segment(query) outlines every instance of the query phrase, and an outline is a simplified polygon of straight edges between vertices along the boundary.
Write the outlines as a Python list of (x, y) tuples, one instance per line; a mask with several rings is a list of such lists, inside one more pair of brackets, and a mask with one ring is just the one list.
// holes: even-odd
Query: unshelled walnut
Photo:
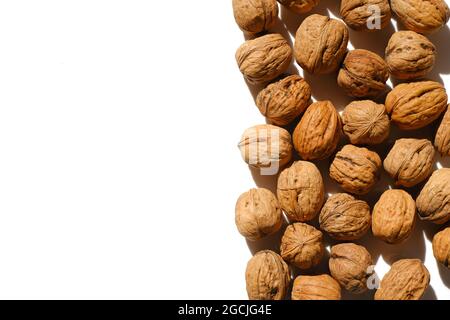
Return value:
[(411, 187), (423, 181), (429, 177), (433, 169), (435, 150), (431, 142), (426, 139), (420, 139), (405, 138), (397, 140), (385, 159), (383, 163), (385, 171), (395, 180), (396, 185), (401, 185), (407, 187)]
[(410, 30), (421, 33), (432, 33), (442, 28), (448, 21), (450, 14), (449, 9), (444, 0), (391, 0), (391, 8), (405, 27)]
[(367, 282), (372, 273), (370, 268), (373, 264), (372, 258), (369, 252), (362, 246), (351, 243), (341, 243), (343, 244), (338, 244), (331, 247), (329, 266), (330, 272), (334, 279), (338, 281), (340, 285), (348, 291), (357, 294), (364, 293), (367, 289)]
[(294, 281), (291, 296), (292, 300), (341, 300), (341, 289), (338, 282), (328, 275), (322, 274), (323, 275), (312, 276), (302, 275), (297, 277)]
[(297, 13), (305, 13), (311, 11), (314, 7), (318, 5), (319, 1), (320, 0), (278, 0), (278, 3), (279, 2), (290, 10)]
[(430, 276), (427, 269), (419, 259), (401, 259), (392, 264), (391, 268), (381, 281), (380, 287), (375, 294), (375, 300), (418, 300), (422, 297), (430, 282)]
[(389, 77), (389, 73), (387, 65), (383, 59), (378, 55), (370, 51), (362, 49), (357, 49), (355, 50), (349, 51), (344, 60), (338, 75), (337, 82), (340, 87), (343, 88), (347, 95), (358, 98), (377, 97), (386, 90), (386, 82)]
[(400, 243), (409, 237), (414, 227), (416, 214), (416, 207), (414, 199), (406, 191), (398, 189), (392, 189), (384, 192), (374, 207), (372, 214), (372, 231), (375, 236), (390, 244)]
[(275, 196), (270, 190), (263, 188), (259, 188), (255, 189), (251, 189), (240, 196), (237, 201), (235, 209), (235, 222), (240, 233), (249, 240), (258, 240), (266, 236), (274, 233), (280, 229), (283, 220), (281, 208), (278, 201)]
[(448, 107), (446, 112), (438, 128), (435, 138), (435, 146), (442, 156), (450, 156), (450, 107)]
[(443, 224), (450, 220), (450, 168), (443, 168), (435, 171), (420, 192), (416, 200), (416, 204), (420, 219), (433, 222), (437, 224)]
[(413, 31), (397, 31), (391, 37), (385, 51), (385, 57), (390, 73), (395, 77), (399, 79), (405, 79), (409, 80), (422, 78), (433, 68), (436, 57), (436, 49), (432, 42), (430, 41), (424, 36)]
[(330, 101), (320, 101), (312, 104), (308, 107), (294, 131), (293, 136), (293, 142), (295, 148), (303, 160), (318, 160), (327, 158), (335, 151), (342, 131), (341, 119), (334, 106)]
[(337, 70), (346, 53), (349, 36), (347, 27), (341, 21), (317, 14), (312, 14), (303, 21), (296, 33), (294, 50), (296, 59), (300, 66), (309, 73), (316, 74), (322, 74), (331, 73)]
[(360, 101), (354, 101), (345, 107), (342, 115), (343, 129), (344, 133), (349, 139), (352, 144), (364, 144), (373, 145), (381, 143), (389, 136), (390, 130), (390, 121), (383, 104), (378, 104), (370, 100), (362, 100)]
[(433, 252), (434, 256), (438, 262), (444, 265), (445, 267), (450, 268), (450, 227), (448, 227), (434, 235), (432, 244), (433, 248)]
[(285, 298), (290, 284), (290, 272), (288, 266), (278, 254), (269, 250), (264, 250), (255, 254), (250, 260), (247, 265), (246, 272), (246, 285), (248, 296), (250, 300), (281, 300)]
[[(341, 2), (340, 13), (346, 24), (351, 28), (358, 31), (374, 31), (385, 28), (389, 24), (391, 17), (391, 12), (388, 0), (342, 0)], [(378, 21), (374, 19), (373, 7), (379, 9), (379, 25), (377, 23)]]
[(287, 41), (279, 34), (270, 34), (251, 40), (247, 41), (239, 47), (236, 53), (236, 60), (240, 70), (249, 83), (255, 84), (258, 83), (264, 83), (273, 80), (287, 70), (292, 60), (292, 50)]
[(371, 222), (370, 207), (365, 201), (355, 199), (352, 195), (344, 193), (339, 193), (331, 196), (324, 205), (319, 216), (320, 228), (326, 232), (332, 237), (338, 240), (354, 240), (360, 238), (366, 234), (370, 227)]
[(255, 34), (263, 32), (274, 26), (278, 17), (278, 5), (276, 0), (233, 0), (232, 2), (234, 15), (237, 25), (245, 32), (251, 34)]
[(313, 163), (305, 161), (295, 161), (290, 167), (283, 170), (279, 176), (277, 188), (277, 196), (281, 206), (290, 221), (300, 221), (302, 222), (312, 220), (319, 212), (322, 206), (324, 199), (324, 183), (320, 172), (317, 167)]
[(374, 186), (378, 180), (379, 176), (379, 171), (381, 167), (381, 160), (378, 154), (365, 148), (362, 148), (351, 145), (345, 145), (336, 155), (330, 167), (330, 177), (335, 181), (346, 191), (351, 193), (360, 195), (368, 193)]
[(432, 81), (419, 81), (421, 82), (403, 83), (398, 85), (387, 95), (385, 104), (387, 112), (391, 115), (391, 119), (400, 129), (407, 130), (412, 130), (422, 128), (426, 126), (438, 118), (445, 109), (447, 105), (447, 95), (445, 89), (440, 83)]
[(297, 222), (288, 226), (286, 229), (281, 241), (281, 255), (283, 259), (301, 269), (308, 269), (318, 264), (322, 259), (324, 252), (323, 236), (321, 231), (318, 230), (312, 226), (304, 223)]
[(297, 75), (291, 75), (269, 85), (259, 93), (256, 99), (256, 103), (262, 115), (263, 115), (272, 123), (276, 125), (283, 126), (289, 124), (303, 112), (308, 107), (311, 96), (311, 89), (308, 83), (301, 77)]

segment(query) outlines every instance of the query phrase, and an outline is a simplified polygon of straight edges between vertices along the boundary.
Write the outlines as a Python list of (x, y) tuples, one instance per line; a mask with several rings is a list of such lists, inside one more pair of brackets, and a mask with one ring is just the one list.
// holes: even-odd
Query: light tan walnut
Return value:
[(445, 267), (450, 268), (450, 227), (448, 227), (434, 235), (432, 244), (433, 248), (433, 252), (434, 256), (438, 262), (444, 265)]
[(341, 300), (341, 289), (337, 281), (330, 276), (325, 274), (321, 275), (313, 276), (302, 275), (297, 277), (294, 281), (291, 297), (292, 300)]
[[(389, 24), (391, 17), (391, 12), (388, 0), (342, 0), (341, 2), (340, 13), (342, 18), (349, 27), (357, 31), (376, 31), (384, 28)], [(379, 11), (379, 15), (374, 16), (375, 12), (373, 8), (377, 8)], [(376, 17), (379, 19), (379, 26), (377, 23)]]
[(234, 15), (236, 22), (242, 31), (251, 34), (255, 34), (263, 32), (274, 26), (278, 17), (278, 5), (276, 0), (233, 0), (232, 2)]
[(309, 12), (310, 11), (316, 6), (318, 5), (319, 1), (320, 0), (278, 0), (278, 2), (285, 6), (287, 8), (292, 11), (300, 14)]
[(442, 156), (450, 156), (450, 107), (448, 107), (446, 112), (439, 126), (435, 137), (435, 141), (434, 144)]

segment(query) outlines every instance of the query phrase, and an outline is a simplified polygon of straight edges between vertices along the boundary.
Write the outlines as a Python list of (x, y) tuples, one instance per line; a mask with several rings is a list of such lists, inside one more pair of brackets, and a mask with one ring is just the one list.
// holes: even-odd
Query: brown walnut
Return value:
[(276, 0), (233, 0), (232, 2), (234, 15), (236, 22), (241, 30), (250, 34), (255, 34), (263, 32), (274, 26), (278, 17), (278, 5)]
[(319, 1), (320, 0), (278, 0), (279, 4), (280, 3), (292, 11), (300, 14), (309, 12), (310, 11), (316, 6), (318, 5)]
[(294, 281), (291, 297), (292, 300), (341, 300), (341, 289), (338, 282), (328, 275), (324, 274), (322, 275), (312, 276), (302, 275), (297, 277)]
[(450, 107), (448, 107), (446, 112), (437, 131), (434, 144), (442, 156), (450, 156)]
[(433, 252), (434, 256), (438, 262), (444, 265), (445, 267), (450, 268), (450, 227), (448, 227), (434, 235), (432, 244), (433, 248)]
[[(391, 12), (388, 0), (342, 0), (341, 2), (340, 13), (343, 19), (348, 26), (357, 31), (374, 31), (385, 28), (389, 24), (391, 17)], [(375, 6), (380, 9), (379, 14), (380, 24), (379, 26), (375, 24), (376, 20), (373, 19), (373, 13), (370, 6)]]

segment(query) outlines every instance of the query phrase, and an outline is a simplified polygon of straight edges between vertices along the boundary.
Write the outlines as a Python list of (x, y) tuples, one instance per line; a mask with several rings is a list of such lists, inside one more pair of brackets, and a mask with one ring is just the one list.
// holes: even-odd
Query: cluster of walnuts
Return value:
[[(276, 195), (268, 189), (254, 188), (242, 194), (236, 203), (235, 220), (239, 232), (250, 241), (256, 241), (280, 231), (285, 215), (290, 223), (282, 236), (279, 253), (268, 250), (257, 252), (248, 263), (246, 273), (247, 292), (250, 299), (283, 299), (289, 295), (294, 300), (317, 299), (341, 299), (341, 288), (356, 294), (366, 291), (373, 262), (371, 255), (364, 247), (350, 242), (360, 238), (370, 231), (376, 237), (389, 244), (397, 244), (409, 238), (417, 217), (440, 225), (450, 221), (450, 168), (442, 168), (433, 172), (435, 149), (443, 156), (450, 156), (450, 111), (444, 86), (437, 82), (423, 79), (434, 66), (437, 48), (423, 35), (435, 32), (444, 27), (450, 16), (449, 9), (443, 0), (341, 0), (341, 21), (317, 14), (307, 16), (298, 28), (293, 49), (281, 34), (266, 33), (277, 22), (279, 6), (276, 0), (233, 0), (234, 17), (239, 27), (253, 38), (240, 46), (236, 53), (237, 65), (248, 83), (265, 85), (256, 98), (256, 105), (268, 123), (249, 128), (243, 134), (239, 146), (243, 158), (250, 166), (258, 168), (275, 168), (278, 176)], [(375, 293), (376, 300), (419, 300), (429, 285), (430, 274), (419, 259), (404, 259), (394, 262)], [(285, 75), (294, 58), (305, 72), (312, 74), (337, 73), (337, 83), (347, 95), (356, 98), (339, 114), (331, 101), (311, 102), (311, 86), (299, 75)], [(384, 57), (363, 49), (347, 50), (349, 35), (347, 27), (370, 34), (374, 21), (382, 29), (390, 23), (392, 11), (407, 30), (395, 32), (387, 43)], [(387, 141), (392, 123), (402, 130), (418, 130), (442, 118), (433, 143), (427, 139), (399, 138), (384, 159), (368, 148)], [(290, 265), (304, 271), (315, 266), (324, 258), (323, 232), (341, 243), (331, 246), (329, 264), (330, 275), (298, 276), (291, 285)], [(433, 252), (437, 261), (450, 268), (450, 226), (433, 236)], [(391, 176), (398, 188), (386, 190), (372, 208), (357, 196), (369, 194), (377, 182), (383, 169)], [(326, 197), (322, 175), (314, 162), (332, 157), (328, 175), (342, 188), (342, 192)], [(320, 0), (277, 0), (286, 8), (300, 14), (310, 12)], [(390, 76), (403, 81), (387, 93), (386, 82)], [(415, 200), (408, 192), (408, 188), (426, 182)], [(378, 8), (379, 20), (372, 21), (371, 9)], [(343, 133), (348, 143), (337, 150)], [(307, 223), (318, 217), (319, 229)], [(287, 129), (294, 121), (299, 121), (292, 133)]]

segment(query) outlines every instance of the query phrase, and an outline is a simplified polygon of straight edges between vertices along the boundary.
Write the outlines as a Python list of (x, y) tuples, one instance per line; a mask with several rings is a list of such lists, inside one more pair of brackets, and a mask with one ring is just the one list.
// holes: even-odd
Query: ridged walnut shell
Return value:
[(296, 33), (294, 51), (296, 59), (299, 64), (303, 69), (312, 74), (321, 74), (332, 73), (338, 69), (342, 61), (347, 50), (349, 35), (347, 27), (341, 21), (317, 14), (312, 14), (303, 21)]
[(389, 73), (387, 65), (383, 59), (378, 55), (370, 51), (362, 49), (357, 49), (355, 50), (349, 51), (344, 60), (338, 75), (337, 82), (340, 87), (343, 88), (347, 95), (358, 98), (377, 97), (386, 90), (386, 82), (389, 77)]
[(345, 145), (336, 155), (330, 167), (330, 177), (335, 181), (346, 191), (358, 195), (367, 194), (374, 186), (378, 180), (379, 176), (379, 171), (381, 167), (381, 160), (378, 154), (365, 148), (362, 148), (351, 145)]
[(236, 53), (236, 60), (240, 70), (249, 83), (255, 84), (268, 82), (279, 76), (287, 70), (292, 60), (292, 50), (287, 41), (279, 34), (270, 34), (251, 40), (247, 41), (239, 47)]
[(290, 284), (290, 272), (288, 266), (278, 254), (269, 250), (265, 250), (257, 253), (249, 260), (246, 270), (246, 285), (248, 296), (250, 300), (281, 300), (285, 298)]
[(309, 12), (310, 11), (316, 6), (318, 5), (319, 1), (320, 0), (278, 0), (278, 2), (285, 6), (287, 8), (292, 11), (300, 14)]
[(301, 269), (308, 269), (318, 264), (322, 259), (324, 252), (323, 236), (321, 231), (318, 230), (312, 226), (304, 223), (294, 223), (287, 227), (281, 241), (281, 255), (285, 261), (294, 265)]
[(256, 104), (262, 114), (275, 125), (284, 126), (290, 123), (302, 113), (308, 107), (311, 96), (311, 89), (308, 83), (301, 77), (297, 75), (291, 75), (276, 82), (269, 85), (259, 93), (256, 99)]
[(333, 238), (340, 240), (355, 240), (360, 238), (366, 234), (370, 227), (371, 222), (370, 207), (365, 201), (355, 199), (352, 195), (344, 193), (338, 193), (329, 198), (324, 205), (319, 216), (320, 228), (329, 234)]
[(438, 262), (444, 265), (445, 267), (450, 268), (450, 227), (447, 228), (435, 234), (432, 244), (433, 248), (433, 252), (434, 256)]
[(422, 78), (433, 68), (436, 57), (436, 49), (432, 42), (430, 41), (424, 36), (413, 31), (397, 31), (391, 37), (385, 51), (385, 57), (390, 72), (395, 78), (409, 80)]
[(313, 276), (302, 275), (297, 277), (294, 281), (291, 296), (292, 300), (341, 300), (341, 289), (337, 281), (330, 276), (325, 274), (321, 275)]
[(320, 101), (312, 104), (308, 107), (294, 131), (293, 136), (294, 147), (303, 160), (320, 160), (329, 157), (336, 149), (341, 134), (342, 128), (340, 117), (331, 101)]
[(232, 2), (234, 15), (236, 22), (242, 31), (251, 34), (255, 34), (263, 32), (274, 26), (278, 17), (278, 5), (276, 0), (233, 0)]
[[(342, 0), (341, 2), (340, 13), (345, 23), (351, 28), (357, 31), (376, 31), (384, 28), (389, 24), (391, 17), (391, 12), (388, 0)], [(376, 6), (379, 10), (380, 25), (378, 25), (373, 17), (374, 12), (371, 6)]]
[(385, 159), (383, 163), (385, 171), (395, 180), (396, 185), (401, 185), (407, 187), (412, 187), (423, 181), (429, 177), (433, 169), (435, 150), (431, 142), (426, 139), (420, 139), (405, 138), (397, 140)]
[(435, 146), (442, 156), (450, 156), (450, 107), (448, 107), (446, 113), (445, 113), (440, 125), (438, 128), (435, 138)]
[(422, 297), (428, 286), (430, 281), (430, 276), (427, 269), (419, 259), (402, 259), (392, 264), (390, 271), (384, 276), (381, 282), (380, 287), (375, 294), (375, 300), (418, 300)]
[(320, 172), (314, 163), (303, 161), (295, 161), (290, 167), (283, 170), (279, 176), (277, 188), (277, 196), (283, 210), (286, 214), (290, 221), (299, 221), (303, 222), (311, 220), (318, 214), (324, 201), (324, 183)]
[(447, 105), (447, 95), (445, 89), (440, 83), (432, 81), (423, 81), (419, 82), (405, 83), (397, 85), (387, 96), (385, 104), (387, 112), (391, 115), (391, 119), (400, 129), (407, 130), (412, 130), (422, 128), (426, 126), (438, 118), (445, 109)]
[(421, 191), (416, 200), (416, 205), (418, 210), (419, 216), (422, 220), (430, 221), (437, 224), (443, 224), (450, 220), (450, 168), (442, 168), (434, 172)]
[(416, 207), (414, 199), (404, 190), (396, 189), (392, 189), (384, 192), (374, 207), (372, 214), (372, 231), (375, 236), (390, 244), (400, 243), (409, 237), (414, 227), (416, 214)]

